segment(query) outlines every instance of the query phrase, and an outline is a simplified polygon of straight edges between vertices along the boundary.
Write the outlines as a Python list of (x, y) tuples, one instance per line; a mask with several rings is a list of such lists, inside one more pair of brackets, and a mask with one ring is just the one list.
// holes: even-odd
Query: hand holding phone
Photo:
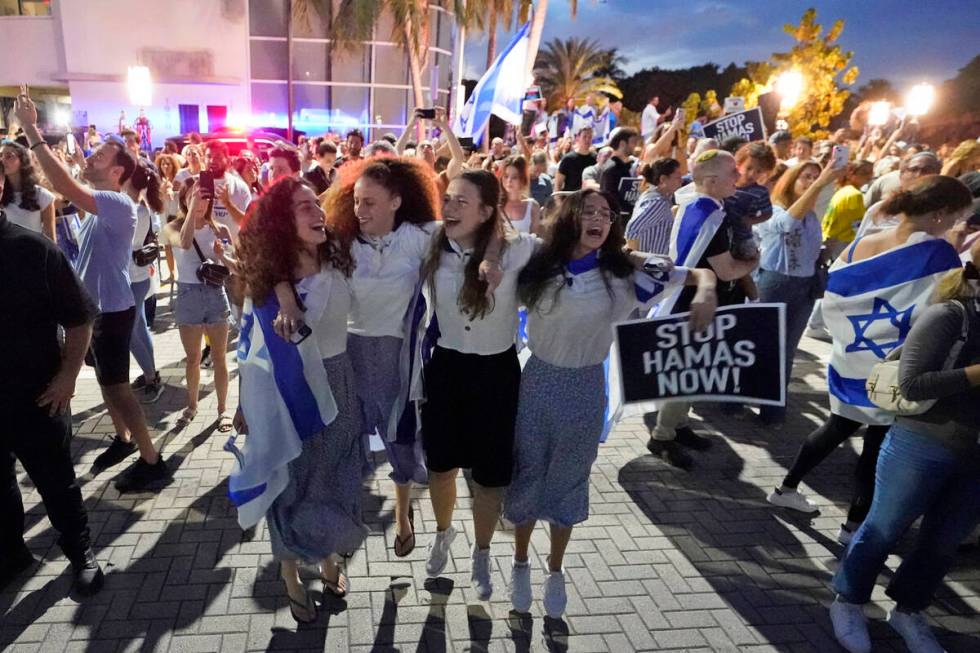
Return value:
[(436, 112), (435, 108), (427, 108), (425, 109), (416, 109), (416, 113), (420, 118), (428, 120), (433, 120), (436, 116)]
[(831, 165), (835, 170), (843, 168), (847, 166), (849, 159), (849, 147), (846, 145), (834, 145), (832, 151), (832, 160)]
[(213, 199), (215, 195), (215, 190), (214, 177), (212, 173), (209, 169), (201, 170), (199, 177), (200, 196), (206, 200)]
[(684, 108), (678, 108), (675, 113), (674, 119), (674, 123), (680, 125), (684, 123), (686, 115)]
[(76, 151), (76, 140), (74, 135), (70, 130), (66, 135), (66, 151), (69, 156), (74, 156)]

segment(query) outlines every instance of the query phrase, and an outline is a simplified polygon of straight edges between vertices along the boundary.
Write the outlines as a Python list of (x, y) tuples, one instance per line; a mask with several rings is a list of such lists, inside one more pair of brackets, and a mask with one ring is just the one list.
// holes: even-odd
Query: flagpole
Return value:
[[(462, 76), (464, 68), (465, 38), (466, 30), (461, 21), (462, 17), (456, 15), (456, 50), (454, 54), (456, 59), (452, 83), (450, 90), (450, 106), (448, 107), (449, 119), (449, 125), (461, 109), (463, 104), (462, 81)], [(464, 12), (467, 4), (466, 0), (462, 0), (461, 4)]]

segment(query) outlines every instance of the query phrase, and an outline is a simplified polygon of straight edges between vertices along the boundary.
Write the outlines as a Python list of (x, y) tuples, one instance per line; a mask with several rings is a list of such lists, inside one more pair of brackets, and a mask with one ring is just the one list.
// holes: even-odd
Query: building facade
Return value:
[[(116, 132), (120, 123), (131, 127), (142, 109), (150, 122), (154, 146), (167, 137), (191, 131), (207, 132), (222, 127), (287, 127), (291, 103), (293, 128), (313, 133), (357, 128), (375, 131), (400, 130), (406, 123), (413, 104), (407, 58), (402, 48), (390, 39), (396, 25), (386, 14), (375, 25), (373, 38), (341, 50), (328, 38), (331, 16), (337, 12), (339, 0), (0, 0), (0, 31), (6, 52), (21, 52), (24, 56), (0, 58), (0, 109), (3, 126), (9, 125), (9, 111), (19, 83), (29, 83), (40, 102), (48, 128), (54, 131), (69, 119), (76, 128), (93, 123), (100, 132)], [(451, 11), (433, 6), (426, 68), (423, 72), (427, 97), (447, 107), (454, 78), (455, 27)], [(127, 72), (133, 65), (150, 69), (151, 101), (145, 106), (132, 104)]]

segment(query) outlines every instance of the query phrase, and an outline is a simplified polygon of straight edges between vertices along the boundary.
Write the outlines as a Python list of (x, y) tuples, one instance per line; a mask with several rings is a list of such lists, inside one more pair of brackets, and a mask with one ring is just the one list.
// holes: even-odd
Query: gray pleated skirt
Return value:
[(296, 559), (312, 562), (321, 560), (332, 553), (349, 554), (361, 545), (368, 531), (361, 518), (362, 470), (366, 463), (350, 358), (344, 353), (323, 361), (338, 412), (336, 417), (323, 431), (303, 441), (302, 454), (289, 463), (290, 482), (267, 512), (273, 554), (278, 559)]
[(403, 339), (391, 336), (362, 336), (348, 334), (348, 349), (353, 365), (355, 388), (360, 413), (362, 430), (367, 434), (377, 431), (383, 442), (392, 471), (388, 476), (396, 483), (403, 486), (411, 481), (422, 484), (426, 483), (428, 475), (420, 442), (410, 436), (405, 440), (390, 440), (388, 436), (389, 418), (398, 398), (401, 384), (399, 363)]
[(597, 456), (599, 441), (603, 429), (606, 407), (605, 376), (602, 364), (580, 368), (567, 368), (551, 365), (532, 355), (524, 368), (521, 378), (514, 451), (514, 470), (513, 479), (505, 497), (504, 516), (517, 526), (540, 519), (562, 527), (570, 527), (588, 519), (589, 479), (592, 465)]

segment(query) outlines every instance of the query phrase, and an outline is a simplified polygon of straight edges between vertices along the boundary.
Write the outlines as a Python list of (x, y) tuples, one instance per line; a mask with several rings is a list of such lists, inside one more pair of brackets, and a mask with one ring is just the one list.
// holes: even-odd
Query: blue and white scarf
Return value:
[(868, 399), (865, 382), (873, 366), (902, 344), (916, 319), (928, 306), (939, 280), (950, 270), (962, 266), (954, 248), (946, 241), (917, 231), (902, 245), (871, 258), (855, 262), (838, 261), (831, 267), (823, 303), (823, 316), (833, 337), (833, 347), (827, 375), (832, 413), (866, 424), (888, 425), (894, 420), (894, 415), (877, 407)]
[[(229, 479), (229, 497), (238, 510), (238, 522), (243, 529), (256, 525), (289, 483), (288, 463), (301, 454), (303, 441), (320, 432), (336, 418), (337, 410), (315, 336), (310, 336), (297, 345), (282, 339), (273, 331), (273, 322), (280, 308), (274, 293), (260, 307), (247, 297), (244, 306), (237, 354), (240, 379), (240, 405), (248, 427), (246, 442), (242, 450), (235, 446), (235, 437), (230, 438), (225, 448), (236, 456), (236, 466)], [(297, 290), (306, 308), (306, 316), (310, 324), (316, 324), (326, 305), (332, 283), (329, 274), (316, 274), (297, 283)]]

